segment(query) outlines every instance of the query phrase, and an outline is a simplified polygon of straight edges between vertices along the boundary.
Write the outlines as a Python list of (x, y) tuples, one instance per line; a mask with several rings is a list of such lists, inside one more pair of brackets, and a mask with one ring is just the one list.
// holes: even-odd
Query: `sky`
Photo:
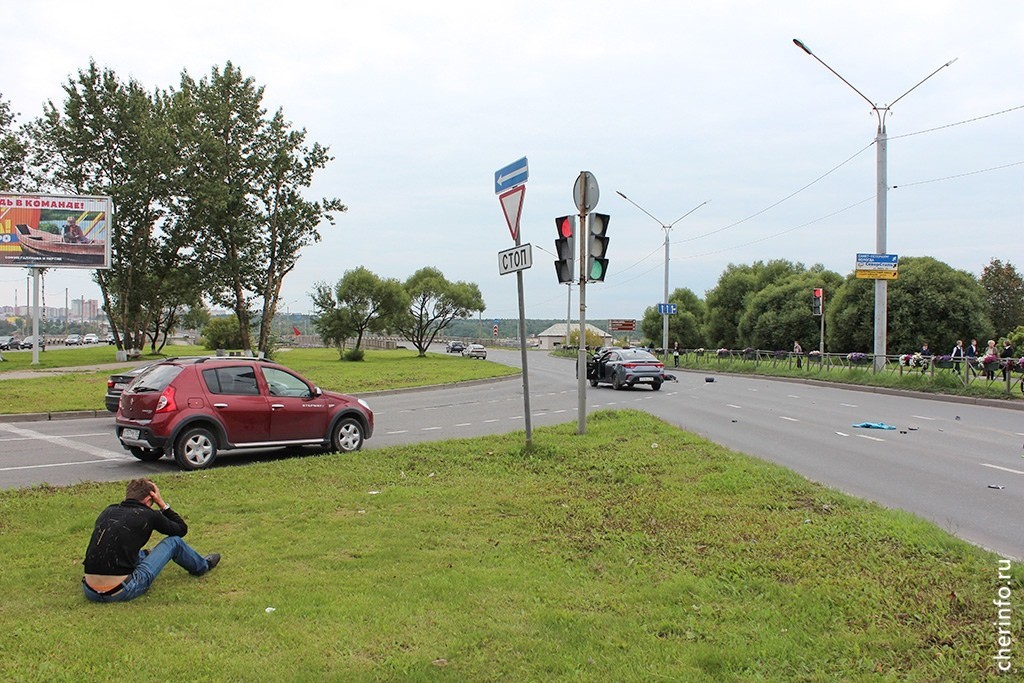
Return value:
[[(229, 61), (265, 88), (264, 103), (331, 150), (334, 160), (317, 177), (308, 197), (336, 197), (348, 206), (283, 281), (281, 311), (307, 312), (316, 282), (334, 283), (356, 266), (403, 281), (424, 265), (439, 268), (449, 280), (477, 283), (487, 304), (481, 319), (519, 317), (516, 275), (498, 275), (498, 253), (515, 245), (493, 186), (495, 171), (525, 156), (530, 166), (520, 222), (521, 241), (532, 246), (533, 267), (523, 272), (525, 317), (562, 319), (579, 315), (578, 291), (557, 283), (554, 266), (555, 217), (576, 212), (572, 188), (581, 171), (591, 172), (601, 190), (595, 211), (610, 214), (607, 280), (586, 287), (586, 318), (637, 318), (664, 299), (665, 224), (670, 224), (669, 289), (688, 288), (702, 298), (729, 265), (781, 258), (849, 274), (858, 254), (876, 251), (877, 117), (872, 105), (883, 109), (909, 90), (887, 113), (887, 254), (933, 257), (977, 276), (993, 257), (1024, 267), (1024, 4), (1016, 0), (970, 3), (942, 0), (834, 2), (534, 1), (351, 2), (223, 3), (56, 2), (40, 0), (7, 7), (2, 95), (23, 123), (40, 115), (44, 101), (62, 102), (62, 86), (91, 60), (151, 89), (176, 87), (184, 70), (198, 79)], [(47, 305), (69, 298), (100, 298), (88, 271), (66, 269), (45, 275)], [(12, 290), (26, 290), (26, 269), (0, 271), (1, 304), (13, 304)], [(792, 43), (795, 37), (851, 85)]]

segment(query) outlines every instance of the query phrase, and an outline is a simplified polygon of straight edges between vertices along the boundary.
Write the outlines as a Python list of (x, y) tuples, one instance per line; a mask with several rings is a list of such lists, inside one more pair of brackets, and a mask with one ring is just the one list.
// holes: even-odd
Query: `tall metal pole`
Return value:
[[(618, 190), (617, 194), (659, 223), (665, 232), (664, 247), (664, 290), (662, 303), (667, 304), (669, 299), (669, 274), (670, 252), (670, 231), (675, 224), (679, 222), (705, 204), (710, 200), (701, 203), (670, 224), (666, 224), (662, 222), (645, 209)], [(666, 310), (663, 314), (663, 332), (662, 345), (666, 366), (669, 354), (668, 343), (669, 314)]]
[[(665, 234), (664, 247), (664, 293), (662, 302), (667, 304), (669, 300), (669, 267), (670, 259), (669, 255), (670, 249), (670, 226), (663, 226)], [(669, 317), (667, 309), (663, 315), (663, 332), (662, 347), (664, 355), (664, 362), (667, 368), (668, 362), (668, 339)]]
[(578, 434), (585, 434), (586, 428), (586, 386), (587, 382), (586, 373), (587, 360), (586, 355), (586, 264), (586, 251), (589, 232), (587, 225), (587, 184), (585, 180), (585, 172), (581, 172), (577, 181), (582, 187), (578, 221), (577, 239), (579, 248), (579, 335), (577, 361), (578, 400)]
[[(524, 289), (523, 274), (521, 269), (516, 272), (518, 297), (519, 314), (518, 329), (520, 341), (524, 410), (525, 434), (525, 444), (528, 449), (532, 444), (532, 421), (528, 375), (528, 365), (526, 339)], [(517, 247), (521, 246), (521, 230), (516, 230), (515, 243)]]
[[(887, 142), (885, 126), (885, 118), (893, 105), (944, 68), (954, 63), (954, 59), (942, 65), (897, 98), (888, 105), (880, 106), (868, 98), (864, 94), (817, 56), (800, 39), (793, 39), (793, 43), (821, 64), (853, 90), (870, 105), (878, 120), (876, 140), (876, 254), (882, 255), (886, 253), (887, 213)], [(874, 367), (876, 372), (884, 368), (887, 349), (887, 280), (876, 278), (874, 292)]]

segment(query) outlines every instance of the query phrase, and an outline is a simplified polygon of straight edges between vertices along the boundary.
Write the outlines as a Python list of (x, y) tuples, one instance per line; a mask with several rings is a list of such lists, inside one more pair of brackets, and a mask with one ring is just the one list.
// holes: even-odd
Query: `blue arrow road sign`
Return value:
[(677, 314), (677, 304), (673, 303), (658, 303), (658, 314), (664, 315), (666, 314), (673, 315)]
[(502, 168), (495, 172), (495, 194), (499, 194), (506, 190), (524, 183), (528, 180), (528, 162), (526, 156)]

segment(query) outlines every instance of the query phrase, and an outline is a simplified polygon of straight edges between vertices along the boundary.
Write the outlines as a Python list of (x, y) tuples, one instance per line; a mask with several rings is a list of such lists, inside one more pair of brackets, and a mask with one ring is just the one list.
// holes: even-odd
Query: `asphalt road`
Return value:
[[(677, 383), (666, 383), (659, 393), (646, 388), (618, 391), (606, 387), (588, 388), (587, 411), (605, 408), (637, 408), (726, 446), (789, 467), (818, 482), (887, 506), (911, 511), (968, 540), (1014, 558), (1024, 558), (1024, 526), (1017, 523), (1024, 515), (1024, 411), (907, 396), (878, 394), (838, 387), (740, 376), (682, 372)], [(137, 461), (114, 441), (112, 417), (0, 424), (0, 488), (46, 484), (61, 485), (87, 480), (122, 480), (141, 475), (177, 471), (170, 458), (151, 464)], [(459, 387), (399, 392), (367, 397), (376, 416), (376, 432), (364, 447), (371, 450), (392, 445), (523, 430), (524, 416), (521, 377)], [(577, 421), (577, 399), (574, 362), (540, 353), (529, 353), (532, 427)], [(288, 456), (275, 451), (255, 454), (226, 454), (217, 460), (220, 467)], [(489, 359), (518, 366), (519, 351), (489, 350)], [(883, 422), (898, 428), (892, 431), (851, 427), (860, 422)]]

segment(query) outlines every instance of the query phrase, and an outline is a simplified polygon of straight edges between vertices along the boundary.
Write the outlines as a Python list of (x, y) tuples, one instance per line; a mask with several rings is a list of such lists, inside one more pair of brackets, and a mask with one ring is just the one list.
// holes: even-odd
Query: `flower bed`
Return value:
[(868, 355), (863, 353), (858, 352), (854, 352), (847, 355), (847, 361), (853, 365), (863, 365), (869, 363), (871, 359)]
[(900, 357), (900, 365), (904, 367), (917, 368), (923, 369), (928, 367), (929, 361), (929, 357), (922, 356), (919, 352), (912, 354), (905, 354)]
[(717, 356), (720, 358), (729, 357), (731, 353), (728, 349), (724, 348), (720, 348), (717, 352)]

